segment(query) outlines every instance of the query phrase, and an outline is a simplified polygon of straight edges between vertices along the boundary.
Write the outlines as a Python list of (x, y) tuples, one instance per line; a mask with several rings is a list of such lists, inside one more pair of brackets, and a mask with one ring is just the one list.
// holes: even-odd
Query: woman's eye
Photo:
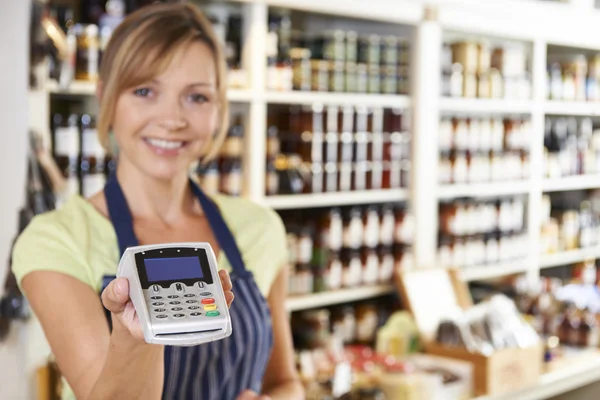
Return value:
[(203, 103), (208, 101), (208, 98), (205, 96), (201, 94), (193, 94), (189, 97), (192, 102), (199, 103)]
[(151, 93), (151, 89), (147, 88), (139, 88), (134, 91), (134, 93), (135, 95), (141, 97), (148, 97)]

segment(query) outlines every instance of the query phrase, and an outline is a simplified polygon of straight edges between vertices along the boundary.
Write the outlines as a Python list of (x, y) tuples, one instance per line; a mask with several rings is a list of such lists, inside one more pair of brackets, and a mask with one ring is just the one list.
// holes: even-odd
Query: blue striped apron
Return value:
[[(246, 269), (240, 252), (233, 236), (215, 203), (208, 198), (194, 182), (190, 180), (191, 188), (198, 199), (221, 249), (225, 254), (232, 267), (231, 276), (235, 298), (230, 309), (232, 324), (232, 335), (225, 339), (218, 341), (191, 347), (179, 347), (165, 346), (164, 361), (165, 374), (162, 399), (234, 400), (245, 388), (260, 393), (263, 377), (273, 344), (273, 336), (270, 310), (266, 301), (255, 282), (252, 273)], [(116, 232), (121, 254), (128, 247), (139, 245), (134, 232), (132, 216), (118, 180), (113, 175), (108, 181), (104, 189), (110, 218)], [(103, 282), (103, 288), (116, 276), (105, 276)]]

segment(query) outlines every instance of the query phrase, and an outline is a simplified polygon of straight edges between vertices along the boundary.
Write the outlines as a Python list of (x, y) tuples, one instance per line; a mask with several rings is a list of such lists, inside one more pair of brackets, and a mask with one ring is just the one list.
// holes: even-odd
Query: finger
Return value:
[(226, 301), (228, 307), (230, 307), (235, 297), (233, 293), (231, 292), (224, 292), (225, 297)]
[(102, 293), (102, 302), (105, 308), (114, 313), (121, 313), (125, 308), (129, 299), (129, 286), (127, 278), (117, 278), (110, 282)]
[(256, 400), (257, 398), (257, 396), (255, 392), (249, 390), (245, 390), (238, 396), (237, 400)]
[(225, 270), (220, 270), (219, 273), (220, 278), (223, 289), (225, 292), (233, 290), (232, 289), (232, 284), (229, 273)]

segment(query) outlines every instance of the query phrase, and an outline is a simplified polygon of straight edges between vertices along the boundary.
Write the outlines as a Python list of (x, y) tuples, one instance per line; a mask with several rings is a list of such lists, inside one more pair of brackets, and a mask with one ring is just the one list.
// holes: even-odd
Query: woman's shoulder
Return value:
[(269, 207), (247, 198), (218, 194), (213, 196), (225, 219), (229, 225), (233, 225), (233, 230), (237, 227), (243, 227), (247, 228), (251, 226), (260, 229), (268, 228), (281, 230), (283, 227), (283, 223), (279, 215), (276, 211)]
[(35, 270), (53, 270), (68, 273), (83, 280), (88, 276), (80, 276), (82, 272), (77, 266), (85, 261), (85, 241), (90, 239), (89, 232), (92, 224), (89, 206), (81, 196), (72, 196), (67, 202), (58, 209), (41, 214), (35, 216), (16, 239), (12, 251), (12, 269), (19, 283), (26, 274)]
[(254, 275), (256, 282), (264, 296), (268, 296), (272, 285), (281, 269), (287, 264), (289, 259), (286, 232), (282, 219), (276, 211), (266, 206), (244, 198), (218, 195), (213, 197), (233, 234), (243, 256), (246, 266)]

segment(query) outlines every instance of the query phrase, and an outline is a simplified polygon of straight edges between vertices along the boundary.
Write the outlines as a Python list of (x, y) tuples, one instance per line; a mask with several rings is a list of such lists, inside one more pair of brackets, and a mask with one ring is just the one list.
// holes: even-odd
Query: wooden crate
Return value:
[(437, 327), (441, 319), (457, 307), (466, 309), (472, 306), (473, 302), (466, 284), (460, 280), (457, 271), (438, 269), (427, 269), (404, 272), (395, 277), (395, 282), (404, 303), (412, 313), (419, 328), (420, 334), (426, 353), (471, 362), (473, 366), (473, 391), (475, 396), (503, 394), (537, 384), (543, 370), (543, 344), (541, 340), (537, 345), (527, 348), (513, 348), (498, 351), (490, 355), (469, 352), (463, 349), (441, 345), (434, 340)]

